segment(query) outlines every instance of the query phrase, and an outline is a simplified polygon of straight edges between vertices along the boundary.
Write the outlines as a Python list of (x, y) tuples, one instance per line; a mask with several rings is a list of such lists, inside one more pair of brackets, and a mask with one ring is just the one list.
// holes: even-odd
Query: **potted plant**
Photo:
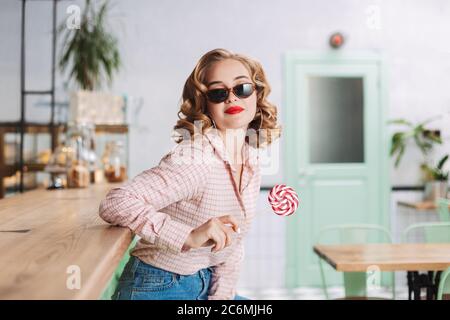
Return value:
[(435, 144), (442, 144), (442, 140), (440, 136), (440, 132), (437, 130), (431, 130), (426, 128), (427, 124), (435, 120), (438, 117), (433, 117), (417, 124), (414, 124), (404, 119), (398, 119), (389, 121), (390, 124), (394, 124), (404, 126), (404, 130), (394, 132), (391, 139), (391, 144), (390, 155), (395, 158), (395, 162), (394, 167), (398, 167), (405, 152), (407, 146), (412, 140), (421, 152), (424, 159), (420, 166), (423, 182), (428, 181), (425, 169), (428, 165), (430, 161), (429, 156)]
[(121, 62), (117, 38), (107, 30), (106, 21), (109, 8), (107, 0), (99, 4), (95, 1), (87, 0), (80, 19), (79, 28), (75, 29), (68, 29), (64, 21), (59, 27), (58, 32), (63, 38), (63, 44), (60, 55), (59, 64), (61, 72), (68, 71), (69, 77), (81, 90), (72, 93), (70, 101), (70, 118), (74, 121), (117, 124), (123, 122), (123, 99), (93, 90), (100, 90), (105, 82), (111, 85), (114, 75), (120, 68)]
[(428, 164), (428, 156), (435, 144), (442, 144), (442, 139), (441, 139), (438, 131), (426, 129), (425, 125), (436, 119), (432, 118), (420, 123), (415, 124), (403, 119), (397, 119), (388, 122), (391, 124), (395, 124), (405, 126), (405, 130), (395, 132), (392, 136), (391, 143), (390, 155), (395, 157), (395, 167), (398, 167), (405, 151), (408, 143), (413, 140), (424, 156), (424, 162), (421, 164)]
[(70, 66), (70, 77), (73, 78), (80, 88), (90, 91), (101, 88), (102, 82), (105, 78), (111, 84), (114, 72), (119, 70), (121, 63), (117, 40), (115, 36), (106, 30), (106, 17), (108, 13), (108, 1), (102, 3), (97, 11), (91, 0), (86, 0), (86, 5), (82, 14), (80, 21), (79, 29), (67, 29), (65, 22), (59, 26), (59, 33), (63, 35), (63, 45), (61, 57), (59, 61), (59, 66), (63, 72)]
[(425, 173), (426, 180), (425, 187), (425, 200), (435, 201), (439, 198), (446, 198), (448, 191), (448, 185), (449, 171), (444, 171), (443, 167), (448, 159), (449, 155), (447, 154), (439, 160), (437, 166), (433, 167), (426, 164), (422, 164), (421, 168)]

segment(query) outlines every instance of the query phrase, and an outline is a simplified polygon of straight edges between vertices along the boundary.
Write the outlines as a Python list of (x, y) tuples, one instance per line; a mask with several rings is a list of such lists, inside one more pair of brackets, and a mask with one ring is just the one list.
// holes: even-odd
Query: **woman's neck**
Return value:
[(241, 165), (243, 162), (243, 157), (245, 138), (246, 133), (244, 129), (228, 129), (226, 130), (219, 130), (221, 136), (224, 142), (225, 148), (228, 156), (232, 165)]

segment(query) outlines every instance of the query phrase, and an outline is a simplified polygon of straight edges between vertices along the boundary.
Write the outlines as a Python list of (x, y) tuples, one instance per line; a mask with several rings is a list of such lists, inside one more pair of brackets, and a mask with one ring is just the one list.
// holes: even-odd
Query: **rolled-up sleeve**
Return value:
[(208, 300), (233, 300), (236, 294), (236, 288), (240, 273), (241, 267), (244, 257), (244, 246), (241, 238), (238, 238), (232, 252), (226, 261), (212, 268), (213, 269), (209, 291)]
[[(183, 199), (190, 199), (203, 190), (207, 182), (209, 167), (204, 161), (193, 161), (193, 157), (186, 157), (186, 151), (192, 152), (192, 155), (199, 150), (191, 147), (179, 145), (176, 149), (165, 156), (160, 162), (158, 166), (142, 172), (133, 179), (121, 186), (112, 189), (100, 203), (99, 214), (102, 219), (111, 224), (129, 228), (144, 240), (159, 247), (181, 253), (181, 249), (193, 227), (176, 220), (172, 216), (160, 211), (164, 208)], [(179, 156), (185, 153), (182, 161)]]

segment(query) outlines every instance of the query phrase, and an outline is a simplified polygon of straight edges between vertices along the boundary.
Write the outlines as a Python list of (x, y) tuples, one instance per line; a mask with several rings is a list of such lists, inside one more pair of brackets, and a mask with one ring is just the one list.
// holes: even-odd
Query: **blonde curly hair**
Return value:
[[(201, 121), (202, 125), (200, 129), (202, 134), (207, 130), (213, 126), (212, 120), (207, 114), (206, 108), (207, 104), (205, 94), (207, 90), (206, 81), (206, 74), (209, 67), (216, 62), (227, 59), (233, 59), (242, 63), (248, 70), (257, 90), (257, 110), (254, 119), (249, 123), (248, 130), (251, 129), (255, 130), (257, 137), (256, 141), (246, 138), (247, 142), (254, 147), (262, 147), (270, 144), (281, 135), (281, 127), (277, 123), (277, 107), (269, 102), (267, 98), (271, 90), (262, 67), (259, 62), (251, 58), (219, 48), (210, 51), (203, 55), (186, 81), (184, 87), (181, 100), (181, 105), (178, 114), (179, 119), (174, 127), (175, 132), (187, 131), (192, 140), (195, 133), (195, 127), (194, 122)], [(174, 135), (175, 142), (180, 143), (186, 138), (182, 134)]]

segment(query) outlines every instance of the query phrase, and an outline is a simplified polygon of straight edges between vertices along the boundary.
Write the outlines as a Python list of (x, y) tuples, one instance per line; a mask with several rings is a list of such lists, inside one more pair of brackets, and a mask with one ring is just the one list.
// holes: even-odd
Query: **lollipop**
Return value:
[(283, 184), (275, 185), (271, 190), (268, 196), (268, 200), (275, 214), (282, 216), (288, 216), (294, 213), (297, 209), (299, 200), (297, 194), (294, 189), (290, 187)]

